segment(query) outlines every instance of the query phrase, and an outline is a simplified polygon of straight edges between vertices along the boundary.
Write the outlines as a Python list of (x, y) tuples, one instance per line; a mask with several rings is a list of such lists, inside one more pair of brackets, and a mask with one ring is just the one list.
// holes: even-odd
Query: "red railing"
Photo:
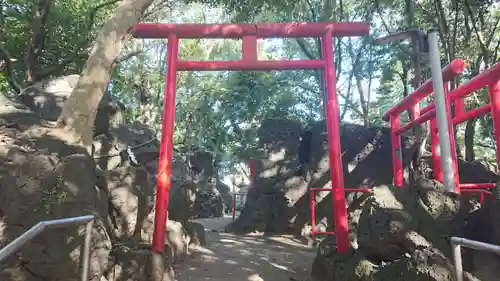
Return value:
[[(445, 110), (453, 125), (459, 124), (471, 119), (491, 112), (494, 126), (494, 135), (496, 140), (497, 162), (500, 168), (500, 160), (498, 152), (500, 148), (500, 62), (469, 81), (460, 85), (452, 91), (447, 94), (448, 82), (463, 72), (465, 68), (465, 62), (461, 60), (455, 60), (442, 70), (443, 80), (445, 84), (446, 107), (439, 110)], [(390, 122), (394, 179), (394, 186), (403, 187), (403, 173), (400, 135), (417, 125), (430, 121), (430, 130), (432, 149), (432, 161), (435, 179), (443, 183), (444, 178), (439, 150), (439, 141), (436, 117), (436, 107), (435, 102), (418, 111), (420, 101), (433, 92), (432, 81), (428, 80), (420, 87), (384, 114), (383, 119)], [(484, 201), (484, 194), (492, 194), (483, 189), (495, 188), (495, 183), (474, 183), (460, 184), (459, 180), (454, 135), (450, 132), (454, 174), (457, 192), (469, 193), (473, 192), (480, 193), (480, 201)], [(464, 98), (484, 87), (488, 87), (490, 103), (466, 112)], [(414, 118), (406, 124), (400, 125), (400, 113), (409, 110)], [(455, 104), (455, 117), (451, 119), (451, 103)]]

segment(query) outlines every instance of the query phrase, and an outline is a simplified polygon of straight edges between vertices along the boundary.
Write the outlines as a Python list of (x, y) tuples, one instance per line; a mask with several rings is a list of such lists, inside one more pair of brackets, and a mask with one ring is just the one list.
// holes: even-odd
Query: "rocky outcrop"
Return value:
[[(330, 165), (328, 151), (328, 138), (326, 132), (325, 122), (318, 122), (305, 129), (299, 123), (288, 120), (264, 120), (259, 131), (259, 144), (261, 154), (255, 164), (255, 184), (249, 189), (246, 204), (239, 218), (227, 226), (229, 232), (251, 232), (255, 230), (267, 232), (291, 232), (308, 237), (311, 229), (310, 218), (309, 188), (330, 188)], [(342, 124), (340, 132), (344, 183), (346, 188), (374, 187), (382, 185), (391, 185), (393, 176), (391, 158), (390, 132), (388, 128), (380, 127), (368, 127), (352, 124)], [(316, 229), (323, 231), (333, 231), (332, 212), (333, 207), (330, 192), (315, 193), (316, 209)], [(478, 163), (469, 163), (459, 162), (461, 182), (496, 182), (500, 178)], [(404, 168), (408, 167), (417, 148), (413, 138), (402, 136)], [(349, 212), (354, 212), (367, 195), (358, 191), (345, 194)], [(429, 166), (431, 159), (424, 156), (422, 166)], [(424, 176), (432, 178), (432, 169), (428, 168)]]
[(226, 230), (230, 232), (250, 232), (254, 231), (283, 232), (290, 227), (290, 208), (307, 190), (307, 184), (297, 172), (299, 162), (297, 157), (300, 143), (301, 124), (290, 120), (269, 120), (263, 121), (259, 131), (259, 145), (261, 154), (254, 162), (254, 172), (256, 176), (253, 187), (249, 189), (245, 206), (238, 219), (227, 226)]
[[(97, 173), (95, 163), (83, 147), (71, 145), (51, 134), (50, 130), (40, 125), (38, 117), (31, 112), (21, 109), (20, 105), (8, 104), (1, 104), (0, 109), (0, 134), (0, 207), (0, 248), (5, 245), (37, 223), (44, 220), (92, 214), (97, 217), (94, 224), (91, 251), (90, 280), (98, 280), (103, 274), (108, 262), (108, 256), (111, 249), (111, 241), (107, 231), (107, 193), (96, 187)], [(0, 280), (78, 280), (80, 273), (80, 253), (85, 226), (48, 230), (40, 235), (13, 256), (9, 257), (0, 270)]]
[(196, 215), (197, 208), (196, 207), (196, 201), (198, 197), (198, 188), (196, 184), (192, 181), (188, 181), (183, 183), (180, 188), (174, 191), (169, 201), (169, 217), (174, 220), (182, 222), (187, 222), (188, 220)]
[[(351, 252), (339, 255), (335, 250), (335, 242), (329, 239), (322, 242), (312, 269), (313, 276), (319, 281), (350, 280), (390, 280), (394, 279), (409, 280), (455, 280), (453, 262), (450, 241), (450, 236), (461, 236), (463, 232), (463, 227), (469, 214), (479, 206), (467, 197), (446, 193), (441, 184), (431, 180), (419, 178), (413, 187), (397, 188), (389, 186), (380, 186), (375, 188), (373, 194), (362, 205), (358, 214), (357, 223), (352, 223), (351, 240)], [(472, 276), (468, 275), (468, 280), (474, 280)]]
[(233, 196), (231, 192), (231, 188), (220, 180), (218, 177), (216, 180), (216, 189), (219, 193), (223, 202), (224, 208), (224, 213), (229, 213), (231, 210), (232, 206)]
[[(63, 104), (69, 96), (76, 85), (80, 76), (76, 74), (56, 78), (36, 83), (25, 89), (19, 96), (20, 102), (29, 107), (39, 117), (46, 120), (53, 121), (57, 120), (62, 109)], [(99, 105), (94, 126), (94, 131), (95, 135), (105, 133), (110, 129), (125, 123), (124, 110), (124, 105), (118, 101), (112, 98), (110, 94), (106, 92)]]
[(195, 205), (196, 211), (196, 218), (209, 218), (222, 217), (224, 213), (224, 206), (222, 198), (219, 192), (215, 188), (212, 190), (201, 190), (197, 193)]
[[(496, 245), (500, 245), (500, 226), (497, 219), (500, 214), (500, 188), (497, 183), (497, 188), (492, 190), (493, 197), (487, 196), (484, 204), (470, 215), (467, 220), (463, 232), (463, 237), (474, 240)], [(498, 274), (496, 270), (500, 265), (500, 260), (499, 256), (494, 254), (483, 251), (472, 250), (462, 246), (464, 268), (468, 270), (475, 276), (482, 280), (498, 280)]]
[(220, 181), (216, 168), (213, 165), (213, 154), (209, 152), (198, 150), (188, 153), (187, 160), (190, 170), (190, 177), (196, 186), (195, 203), (195, 212), (190, 214), (190, 218), (203, 218), (222, 217), (225, 209), (227, 211), (232, 204), (232, 198), (229, 186)]
[[(153, 232), (154, 210), (159, 147), (155, 134), (149, 127), (142, 124), (125, 124), (118, 119), (119, 110), (96, 117), (94, 148), (91, 156), (84, 147), (68, 143), (56, 128), (45, 127), (40, 117), (47, 120), (55, 120), (65, 99), (71, 91), (75, 77), (71, 76), (35, 85), (26, 90), (20, 99), (25, 105), (13, 102), (1, 96), (0, 101), (0, 190), (0, 248), (8, 243), (38, 222), (44, 220), (92, 214), (96, 216), (93, 232), (90, 272), (90, 280), (152, 280), (148, 274), (144, 275), (153, 258), (150, 247)], [(47, 231), (36, 238), (17, 255), (11, 257), (0, 270), (0, 279), (9, 281), (76, 280), (80, 275), (80, 255), (84, 226)], [(166, 231), (166, 249), (163, 262), (168, 269), (171, 263), (182, 261), (189, 253), (188, 246), (204, 243), (205, 235), (203, 227), (169, 219)], [(185, 157), (175, 152), (172, 170), (171, 197), (190, 179)], [(163, 272), (165, 280), (172, 280), (172, 271)], [(111, 108), (106, 97), (100, 107)], [(195, 211), (193, 203), (188, 209)]]
[[(126, 244), (122, 244), (115, 247), (112, 252), (110, 265), (105, 272), (103, 277), (107, 280), (134, 281), (145, 281), (154, 280), (151, 273), (152, 272), (151, 265), (152, 253), (150, 247), (146, 245)], [(175, 280), (175, 275), (172, 268), (168, 268), (163, 274), (162, 278), (158, 280)], [(173, 263), (170, 256), (164, 256), (163, 263), (168, 265)]]
[[(317, 122), (305, 131), (300, 124), (289, 120), (265, 120), (259, 131), (259, 138), (262, 154), (254, 166), (256, 175), (254, 187), (250, 188), (246, 204), (239, 218), (227, 227), (227, 231), (242, 232), (257, 231), (279, 232), (292, 231), (298, 234), (308, 235), (310, 227), (310, 217), (308, 189), (312, 187), (316, 188), (329, 187), (330, 181), (329, 160), (327, 151), (328, 147), (325, 122)], [(385, 128), (367, 128), (362, 126), (350, 124), (343, 124), (340, 131), (343, 160), (345, 188), (369, 187), (392, 183), (392, 169), (390, 165), (379, 165), (388, 160), (387, 155), (391, 155), (389, 131)], [(325, 230), (332, 229), (332, 201), (327, 192), (318, 192), (316, 196), (317, 228)], [(404, 138), (404, 159), (409, 159), (414, 150), (412, 139)], [(347, 200), (349, 204), (359, 199), (361, 193), (348, 194)]]

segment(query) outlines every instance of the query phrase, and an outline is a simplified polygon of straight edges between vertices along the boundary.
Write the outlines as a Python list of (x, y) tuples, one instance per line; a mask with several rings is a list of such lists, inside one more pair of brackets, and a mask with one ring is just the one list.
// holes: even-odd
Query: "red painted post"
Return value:
[(438, 181), (442, 183), (444, 182), (444, 175), (442, 170), (441, 161), (440, 149), (439, 140), (438, 130), (437, 126), (437, 122), (435, 118), (430, 119), (430, 131), (431, 139), (432, 163), (434, 174), (434, 178)]
[(458, 118), (464, 114), (466, 113), (466, 109), (465, 102), (463, 98), (458, 98), (458, 99), (454, 101), (455, 117), (453, 118)]
[(242, 40), (242, 60), (247, 61), (253, 61), (253, 62), (257, 61), (257, 40), (256, 36), (244, 36)]
[(401, 140), (400, 136), (396, 133), (400, 125), (400, 115), (390, 116), (391, 138), (392, 155), (393, 169), (393, 184), (398, 187), (403, 187), (404, 182), (403, 173), (402, 153), (401, 146)]
[(315, 214), (315, 190), (311, 188), (309, 191), (310, 201), (311, 219), (311, 236), (314, 240), (316, 231)]
[(416, 120), (420, 115), (420, 105), (418, 101), (412, 108), (410, 112), (411, 114), (411, 120)]
[(342, 156), (340, 140), (340, 134), (339, 113), (336, 86), (336, 82), (334, 60), (333, 41), (332, 32), (326, 32), (322, 37), (322, 57), (325, 61), (324, 78), (327, 97), (326, 114), (327, 127), (329, 150), (330, 170), (332, 189), (332, 198), (334, 206), (334, 217), (336, 237), (337, 252), (347, 252), (349, 249), (348, 224), (347, 219), (347, 210), (344, 187), (344, 183), (342, 161)]
[(488, 85), (488, 89), (491, 107), (491, 111), (494, 129), (494, 133), (496, 142), (497, 162), (498, 167), (500, 167), (500, 153), (499, 155), (500, 147), (500, 75), (498, 75), (495, 82), (495, 79)]
[(174, 34), (168, 36), (167, 57), (167, 63), (165, 89), (165, 98), (163, 111), (162, 130), (158, 174), (157, 192), (156, 196), (155, 215), (155, 220), (152, 247), (153, 252), (160, 253), (164, 253), (166, 224), (168, 217), (168, 208), (169, 192), (171, 184), (171, 177), (172, 151), (175, 109), (176, 82), (178, 59), (178, 37)]
[(250, 181), (250, 186), (251, 188), (254, 184), (255, 179), (254, 168), (254, 162), (251, 160), (249, 160), (248, 163), (249, 167)]

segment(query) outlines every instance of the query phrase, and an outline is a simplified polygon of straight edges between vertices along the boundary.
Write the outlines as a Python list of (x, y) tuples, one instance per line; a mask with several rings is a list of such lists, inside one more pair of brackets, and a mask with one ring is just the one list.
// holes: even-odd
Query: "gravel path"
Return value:
[(223, 232), (224, 226), (232, 220), (228, 217), (223, 218), (196, 220), (204, 226), (207, 232), (207, 247), (194, 249), (193, 254), (188, 260), (175, 266), (176, 277), (177, 281), (199, 281), (203, 280), (212, 281), (305, 281), (310, 280), (310, 270), (315, 254), (315, 250), (299, 241), (292, 236), (282, 235), (269, 237), (253, 235), (236, 235)]

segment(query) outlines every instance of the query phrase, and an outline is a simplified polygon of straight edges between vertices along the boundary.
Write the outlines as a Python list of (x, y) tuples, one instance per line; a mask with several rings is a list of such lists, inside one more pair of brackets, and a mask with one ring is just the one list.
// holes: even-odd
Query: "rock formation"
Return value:
[[(403, 188), (392, 187), (392, 169), (389, 131), (385, 128), (368, 128), (351, 124), (343, 124), (340, 132), (344, 170), (345, 188), (373, 187), (373, 194), (347, 194), (351, 251), (343, 254), (336, 253), (335, 240), (330, 237), (319, 244), (317, 256), (312, 268), (313, 277), (319, 281), (354, 280), (454, 280), (453, 261), (451, 257), (450, 237), (454, 235), (475, 238), (487, 242), (496, 242), (493, 219), (498, 210), (491, 204), (474, 212), (489, 212), (468, 217), (480, 205), (470, 194), (459, 196), (446, 193), (441, 184), (428, 178), (432, 176), (432, 169), (420, 177), (412, 178), (412, 186)], [(308, 187), (330, 187), (330, 178), (327, 137), (324, 122), (315, 123), (308, 132), (301, 131), (301, 125), (288, 120), (266, 120), (262, 125), (259, 136), (262, 155), (256, 166), (255, 186), (249, 190), (247, 202), (240, 217), (226, 227), (228, 231), (241, 232), (261, 231), (274, 232), (290, 231), (308, 237), (310, 228), (310, 217)], [(479, 277), (491, 277), (481, 280), (492, 280), (493, 270), (499, 261), (488, 254), (465, 254), (467, 270)], [(326, 192), (318, 192), (316, 198), (317, 230), (333, 230), (331, 196)], [(477, 163), (473, 164), (460, 162), (461, 182), (497, 182), (499, 177)], [(415, 149), (411, 138), (403, 137), (403, 152), (404, 166), (408, 167)], [(490, 225), (485, 231), (477, 231), (478, 223)], [(468, 272), (465, 280), (476, 280)], [(424, 157), (423, 164), (430, 160)]]
[[(39, 118), (32, 112), (15, 103), (5, 103), (0, 105), (0, 150), (0, 197), (1, 215), (0, 246), (4, 246), (40, 221), (50, 219), (92, 214), (97, 218), (94, 224), (91, 255), (90, 274), (91, 280), (98, 280), (103, 275), (108, 262), (108, 255), (112, 248), (111, 240), (107, 228), (107, 215), (108, 211), (107, 194), (96, 186), (97, 173), (95, 163), (83, 147), (70, 145), (50, 134), (50, 130), (41, 126)], [(80, 274), (79, 265), (80, 253), (85, 226), (47, 230), (27, 245), (16, 255), (9, 257), (0, 271), (0, 280), (76, 280)]]
[[(296, 233), (307, 233), (310, 228), (310, 217), (308, 189), (312, 187), (316, 188), (329, 187), (330, 178), (327, 139), (324, 121), (313, 124), (310, 129), (304, 131), (301, 124), (290, 120), (265, 120), (259, 131), (259, 138), (262, 154), (255, 165), (255, 185), (249, 191), (246, 205), (238, 219), (227, 227), (227, 231), (242, 232), (250, 232), (254, 230), (272, 232), (281, 232), (292, 231)], [(351, 124), (343, 124), (340, 132), (343, 157), (345, 188), (370, 187), (382, 184), (390, 184), (392, 180), (392, 169), (386, 155), (391, 155), (389, 132), (384, 128), (368, 128)], [(318, 192), (316, 196), (318, 229), (332, 228), (331, 216), (332, 204), (327, 192)], [(408, 160), (414, 149), (412, 139), (404, 137), (404, 159)], [(353, 201), (362, 194), (348, 194), (348, 203)], [(388, 165), (379, 165), (384, 162)]]
[[(479, 209), (479, 204), (466, 195), (460, 196), (446, 192), (441, 184), (433, 180), (418, 178), (413, 186), (402, 188), (387, 186), (374, 187), (374, 193), (362, 203), (357, 212), (351, 213), (350, 227), (351, 251), (344, 254), (335, 253), (335, 240), (328, 239), (321, 242), (316, 259), (312, 267), (312, 273), (317, 281), (348, 280), (433, 280), (437, 281), (448, 280), (455, 280), (454, 267), (449, 237), (456, 236), (470, 238), (492, 243), (498, 243), (490, 227), (493, 223), (485, 221), (485, 212), (491, 213), (498, 201), (492, 199), (490, 203)], [(485, 259), (485, 253), (465, 251), (465, 269), (469, 271), (465, 276), (465, 280), (476, 280), (476, 276), (483, 280), (495, 280), (490, 277), (495, 276), (491, 266), (498, 265), (499, 259), (486, 254), (490, 259)], [(498, 210), (492, 213), (498, 214)]]
[[(95, 124), (93, 154), (89, 155), (86, 149), (80, 146), (68, 144), (54, 129), (45, 126), (43, 120), (55, 120), (79, 76), (70, 75), (30, 86), (20, 97), (21, 103), (12, 102), (2, 96), (0, 107), (0, 204), (0, 246), (4, 246), (40, 221), (82, 215), (94, 214), (96, 218), (93, 230), (90, 271), (90, 280), (96, 281), (133, 280), (151, 280), (147, 268), (151, 252), (150, 248), (153, 230), (156, 172), (158, 164), (159, 144), (153, 131), (144, 124), (126, 124), (122, 112), (123, 106), (108, 95), (101, 102)], [(0, 270), (0, 279), (9, 281), (76, 280), (80, 277), (80, 253), (85, 226), (46, 231), (23, 248), (18, 254), (11, 257)], [(166, 234), (166, 254), (163, 261), (167, 266), (186, 257), (189, 244), (204, 244), (204, 230), (199, 225), (168, 220)], [(171, 197), (189, 181), (189, 168), (183, 155), (174, 152)], [(164, 280), (173, 280), (172, 271), (166, 271)], [(187, 207), (194, 210), (194, 204)]]

